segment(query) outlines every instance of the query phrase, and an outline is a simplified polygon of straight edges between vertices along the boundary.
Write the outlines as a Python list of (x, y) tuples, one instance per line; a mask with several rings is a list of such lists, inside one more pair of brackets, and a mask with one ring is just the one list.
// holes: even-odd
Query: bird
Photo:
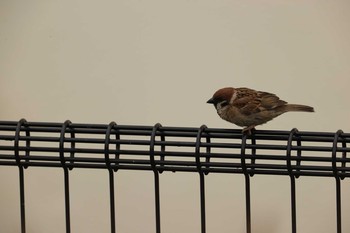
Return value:
[(212, 97), (206, 102), (209, 104), (213, 104), (218, 114), (222, 119), (241, 127), (244, 127), (241, 132), (244, 133), (251, 134), (252, 130), (254, 130), (257, 125), (261, 125), (284, 113), (296, 111), (297, 112), (314, 112), (314, 108), (306, 105), (296, 104), (290, 104), (285, 101), (280, 99), (277, 95), (268, 92), (260, 91), (244, 87), (237, 88), (231, 87), (225, 87), (216, 91)]

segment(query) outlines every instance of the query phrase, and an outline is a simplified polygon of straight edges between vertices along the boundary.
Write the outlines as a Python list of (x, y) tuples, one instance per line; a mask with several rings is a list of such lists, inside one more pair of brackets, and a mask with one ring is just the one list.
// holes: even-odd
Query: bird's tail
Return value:
[(288, 104), (286, 105), (285, 106), (285, 110), (286, 112), (290, 111), (294, 111), (309, 112), (314, 112), (314, 108), (309, 106), (296, 104)]

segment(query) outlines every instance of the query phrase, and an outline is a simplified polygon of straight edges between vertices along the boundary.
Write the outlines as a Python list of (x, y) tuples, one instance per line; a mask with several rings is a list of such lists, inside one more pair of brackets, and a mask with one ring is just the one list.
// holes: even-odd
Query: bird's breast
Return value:
[(235, 124), (239, 126), (246, 126), (245, 122), (247, 119), (247, 117), (241, 114), (241, 113), (238, 108), (230, 106), (227, 106), (227, 107), (220, 109), (217, 110), (218, 115), (223, 119), (227, 121)]

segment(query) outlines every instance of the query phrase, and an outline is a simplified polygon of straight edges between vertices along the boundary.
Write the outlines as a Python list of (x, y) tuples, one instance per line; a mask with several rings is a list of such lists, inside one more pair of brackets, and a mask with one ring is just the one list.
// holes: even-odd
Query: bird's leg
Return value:
[(255, 130), (255, 125), (250, 125), (252, 126), (249, 126), (245, 128), (242, 129), (242, 134), (252, 135), (250, 134), (252, 134), (252, 130)]

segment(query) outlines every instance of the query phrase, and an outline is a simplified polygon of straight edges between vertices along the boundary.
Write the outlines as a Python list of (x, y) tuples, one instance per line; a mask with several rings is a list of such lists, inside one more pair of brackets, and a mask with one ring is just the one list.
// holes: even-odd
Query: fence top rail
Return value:
[(4, 166), (41, 167), (67, 167), (71, 170), (75, 168), (94, 168), (109, 169), (113, 168), (116, 173), (119, 169), (134, 170), (155, 170), (161, 173), (165, 171), (180, 171), (195, 172), (202, 171), (206, 174), (215, 173), (248, 173), (252, 176), (258, 174), (301, 176), (322, 176), (346, 178), (350, 176), (350, 159), (347, 155), (349, 151), (350, 134), (339, 130), (332, 132), (317, 132), (292, 130), (256, 130), (250, 135), (244, 135), (240, 129), (233, 129), (211, 128), (204, 125), (197, 127), (185, 127), (163, 126), (157, 123), (153, 126), (135, 125), (120, 125), (114, 122), (107, 124), (95, 124), (73, 123), (69, 121), (61, 122), (30, 122), (23, 119), (19, 121), (0, 121), (0, 165)]

